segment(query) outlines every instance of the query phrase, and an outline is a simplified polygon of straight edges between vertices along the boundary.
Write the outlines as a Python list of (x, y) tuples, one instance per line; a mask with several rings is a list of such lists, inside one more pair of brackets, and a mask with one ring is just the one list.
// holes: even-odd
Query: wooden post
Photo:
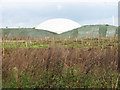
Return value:
[(16, 82), (18, 81), (18, 71), (17, 67), (14, 67), (12, 70), (12, 75)]
[(26, 48), (27, 46), (27, 40), (26, 42)]
[(2, 41), (4, 38), (4, 31), (2, 27)]
[(2, 27), (2, 43), (4, 47), (4, 31)]

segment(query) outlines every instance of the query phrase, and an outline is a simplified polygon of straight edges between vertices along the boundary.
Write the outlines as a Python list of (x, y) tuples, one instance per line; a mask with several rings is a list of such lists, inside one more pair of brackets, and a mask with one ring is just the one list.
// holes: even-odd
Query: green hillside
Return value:
[(29, 37), (34, 38), (42, 38), (47, 37), (54, 38), (52, 37), (59, 38), (77, 38), (92, 37), (112, 37), (116, 36), (118, 27), (110, 25), (86, 25), (81, 27), (65, 32), (64, 32), (60, 34), (56, 34), (56, 33), (45, 30), (38, 29), (26, 28), (7, 28), (1, 29), (4, 37), (7, 37), (7, 39), (17, 38), (20, 37), (18, 38), (23, 38), (25, 39)]
[(70, 31), (64, 32), (59, 35), (59, 37), (70, 38), (77, 38), (92, 37), (101, 37), (99, 36), (108, 37), (112, 37), (116, 36), (118, 27), (109, 25), (87, 25), (83, 26), (79, 28), (74, 29)]
[(27, 37), (35, 38), (39, 38), (50, 37), (54, 37), (55, 33), (54, 32), (46, 31), (48, 30), (43, 30), (28, 28), (7, 28), (3, 29), (2, 33), (4, 33), (4, 37), (7, 36), (7, 39), (16, 38), (20, 37), (23, 38), (29, 38)]

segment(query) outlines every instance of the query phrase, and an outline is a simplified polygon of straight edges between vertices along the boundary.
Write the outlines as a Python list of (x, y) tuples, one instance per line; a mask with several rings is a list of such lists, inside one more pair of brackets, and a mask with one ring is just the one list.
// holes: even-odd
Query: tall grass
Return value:
[(118, 64), (118, 38), (95, 38), (75, 39), (69, 38), (71, 39), (54, 39), (50, 38), (52, 39), (33, 39), (23, 40), (21, 43), (21, 40), (16, 41), (12, 40), (6, 41), (8, 40), (3, 40), (2, 45), (3, 43), (2, 73), (3, 83), (2, 87), (5, 88), (37, 88), (35, 87), (44, 88), (96, 88), (116, 88), (116, 87), (120, 88), (120, 85), (116, 83), (118, 83), (118, 74), (117, 70)]
[[(3, 64), (2, 68), (3, 76), (3, 88), (24, 87), (28, 88), (29, 87), (33, 88), (34, 87), (52, 87), (77, 88), (115, 88), (116, 82), (118, 75), (117, 71), (118, 53), (117, 49), (113, 47), (114, 48), (93, 48), (84, 50), (79, 48), (73, 49), (75, 48), (54, 47), (56, 46), (52, 45), (48, 48), (31, 48), (27, 49), (23, 48), (19, 48), (15, 49), (15, 48), (10, 49), (5, 49), (5, 54), (3, 57)], [(14, 67), (18, 68), (18, 80), (16, 81), (15, 77), (9, 75), (11, 74)]]

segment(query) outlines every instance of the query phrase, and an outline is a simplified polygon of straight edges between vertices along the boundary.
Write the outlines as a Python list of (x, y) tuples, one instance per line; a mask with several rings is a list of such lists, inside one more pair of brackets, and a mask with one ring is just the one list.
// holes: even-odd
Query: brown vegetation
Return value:
[[(116, 70), (117, 70), (118, 50), (113, 48), (103, 48), (105, 49), (97, 48), (92, 48), (84, 50), (79, 48), (74, 49), (72, 48), (55, 47), (51, 47), (49, 48), (33, 48), (27, 49), (23, 48), (13, 49), (6, 49), (5, 52), (6, 52), (4, 56), (3, 57), (2, 61), (3, 75), (3, 79), (7, 79), (8, 76), (11, 71), (14, 67), (17, 67), (18, 71), (18, 73), (22, 71), (24, 71), (24, 73), (29, 71), (35, 73), (42, 73), (43, 70), (52, 71), (56, 73), (54, 74), (60, 74), (64, 69), (68, 70), (72, 67), (76, 67), (78, 71), (79, 69), (81, 73), (82, 74), (86, 74), (90, 73), (92, 74), (93, 72), (97, 74), (101, 74), (101, 72), (104, 68), (107, 71), (111, 70), (109, 69)], [(74, 73), (75, 75), (75, 72)]]

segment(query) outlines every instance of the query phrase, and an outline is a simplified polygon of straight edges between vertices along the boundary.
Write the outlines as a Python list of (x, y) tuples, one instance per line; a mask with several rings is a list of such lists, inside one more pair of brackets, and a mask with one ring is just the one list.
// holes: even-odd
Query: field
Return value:
[(86, 38), (84, 39), (49, 39), (31, 40), (27, 40), (19, 41), (15, 40), (13, 41), (7, 40), (3, 40), (2, 45), (2, 88), (120, 88), (120, 85), (118, 85), (118, 77), (119, 75), (117, 70), (118, 64), (118, 38)]

